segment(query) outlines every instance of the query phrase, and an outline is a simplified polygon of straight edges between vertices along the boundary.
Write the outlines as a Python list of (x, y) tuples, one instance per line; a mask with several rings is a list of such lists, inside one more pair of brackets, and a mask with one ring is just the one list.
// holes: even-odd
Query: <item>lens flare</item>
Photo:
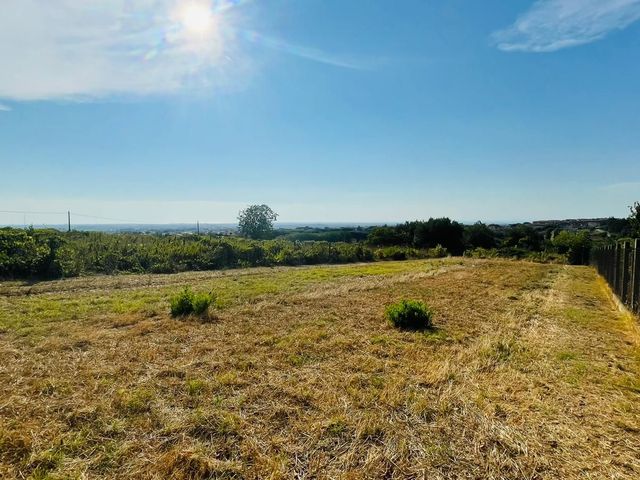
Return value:
[(179, 7), (178, 14), (178, 18), (182, 26), (187, 34), (197, 36), (207, 36), (213, 31), (215, 24), (214, 15), (210, 4), (206, 1), (194, 1), (187, 1)]

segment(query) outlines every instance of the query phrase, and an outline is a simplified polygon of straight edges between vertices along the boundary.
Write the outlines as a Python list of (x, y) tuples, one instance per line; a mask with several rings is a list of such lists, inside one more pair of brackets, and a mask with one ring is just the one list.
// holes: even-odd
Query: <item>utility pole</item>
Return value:
[(71, 232), (71, 224), (70, 215), (70, 211), (67, 212), (68, 216), (68, 232)]

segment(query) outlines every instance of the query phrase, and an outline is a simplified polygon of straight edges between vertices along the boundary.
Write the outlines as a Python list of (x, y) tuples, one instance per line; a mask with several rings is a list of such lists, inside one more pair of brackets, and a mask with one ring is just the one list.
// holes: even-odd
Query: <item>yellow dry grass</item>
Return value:
[[(472, 479), (640, 478), (640, 344), (635, 319), (617, 309), (604, 282), (589, 268), (515, 262), (454, 259), (329, 267), (262, 269), (217, 273), (91, 278), (31, 285), (0, 285), (0, 478), (269, 479), (385, 478)], [(435, 309), (435, 332), (405, 332), (394, 330), (383, 321), (384, 306), (403, 297), (423, 300)], [(169, 318), (166, 298), (183, 285), (220, 294), (212, 323)]]

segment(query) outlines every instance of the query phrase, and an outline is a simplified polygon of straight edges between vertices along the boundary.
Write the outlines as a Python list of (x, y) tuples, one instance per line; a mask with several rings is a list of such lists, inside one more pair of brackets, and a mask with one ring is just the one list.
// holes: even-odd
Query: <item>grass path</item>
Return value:
[[(102, 277), (32, 285), (0, 284), (0, 478), (273, 478), (479, 478), (640, 478), (640, 338), (636, 320), (617, 310), (604, 283), (591, 268), (456, 259), (293, 269), (286, 268), (160, 276)], [(184, 284), (218, 293), (219, 307), (216, 322), (178, 321), (167, 317), (166, 297)], [(381, 318), (386, 304), (404, 297), (422, 299), (435, 308), (437, 329), (426, 334), (393, 330)]]

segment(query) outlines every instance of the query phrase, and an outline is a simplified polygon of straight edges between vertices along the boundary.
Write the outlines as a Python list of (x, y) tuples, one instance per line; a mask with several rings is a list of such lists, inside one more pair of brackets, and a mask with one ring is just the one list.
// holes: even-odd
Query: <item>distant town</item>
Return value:
[[(177, 234), (182, 233), (193, 233), (233, 235), (237, 232), (237, 224), (233, 223), (195, 223), (155, 224), (82, 224), (71, 225), (74, 230), (119, 233)], [(529, 226), (538, 232), (548, 235), (555, 231), (565, 230), (570, 231), (588, 230), (592, 236), (599, 236), (606, 237), (611, 233), (620, 234), (627, 224), (627, 219), (609, 218), (594, 218), (551, 220), (537, 220), (529, 222), (501, 223), (491, 223), (486, 225), (498, 234), (514, 226), (523, 225)], [(277, 222), (274, 227), (278, 230), (314, 231), (323, 230), (348, 229), (358, 229), (365, 230), (385, 224), (383, 222), (377, 223), (343, 222)], [(32, 225), (36, 228), (51, 228), (65, 231), (68, 227), (65, 223), (55, 225)], [(397, 222), (388, 222), (387, 225), (395, 225)]]

